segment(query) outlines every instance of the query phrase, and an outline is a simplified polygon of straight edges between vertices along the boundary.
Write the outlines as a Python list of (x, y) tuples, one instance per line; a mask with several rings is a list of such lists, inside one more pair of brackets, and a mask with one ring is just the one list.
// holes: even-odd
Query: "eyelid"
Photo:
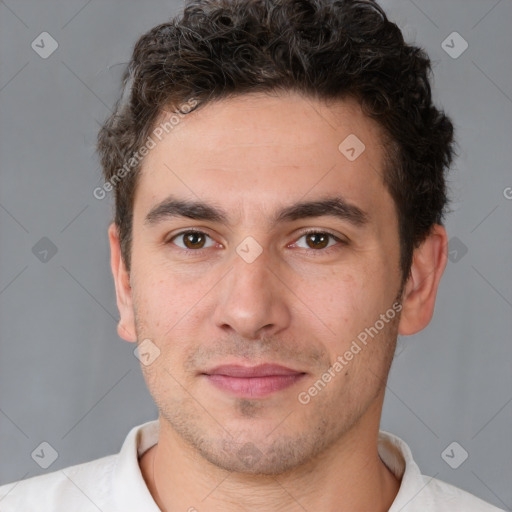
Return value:
[(346, 246), (349, 244), (348, 240), (333, 232), (327, 229), (321, 228), (307, 228), (301, 232), (295, 239), (295, 241), (286, 246), (289, 247), (294, 245), (303, 237), (309, 234), (319, 234), (317, 233), (328, 235), (338, 243), (323, 249), (299, 248), (297, 250), (305, 251), (311, 254), (320, 255), (324, 255), (329, 254), (333, 251), (339, 250), (340, 246)]
[(173, 249), (179, 252), (187, 254), (192, 255), (196, 253), (200, 254), (205, 250), (213, 248), (211, 247), (206, 247), (198, 249), (185, 249), (175, 244), (173, 240), (185, 234), (190, 233), (198, 233), (202, 235), (211, 239), (216, 244), (220, 244), (203, 228), (195, 228), (191, 228), (183, 229), (177, 232), (172, 234), (164, 239), (164, 245), (172, 244), (174, 245)]
[(331, 236), (335, 239), (340, 242), (348, 243), (348, 239), (347, 239), (341, 235), (334, 232), (328, 229), (322, 228), (305, 228), (304, 230), (300, 232), (299, 238), (305, 235), (312, 233), (316, 233), (327, 234)]
[(194, 227), (196, 226), (188, 228), (182, 229), (181, 229), (176, 232), (172, 232), (166, 235), (166, 240), (169, 241), (178, 236), (187, 233), (192, 232), (197, 233), (204, 234), (210, 237), (210, 238), (214, 238), (210, 234), (208, 229), (207, 228), (199, 227)]

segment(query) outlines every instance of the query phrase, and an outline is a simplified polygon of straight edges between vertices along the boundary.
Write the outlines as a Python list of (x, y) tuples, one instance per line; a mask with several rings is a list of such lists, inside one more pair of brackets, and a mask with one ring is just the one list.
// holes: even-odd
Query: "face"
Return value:
[[(400, 316), (396, 302), (400, 287), (398, 222), (393, 201), (383, 183), (384, 152), (377, 124), (363, 115), (356, 103), (347, 100), (328, 105), (292, 94), (272, 97), (254, 94), (210, 104), (182, 118), (179, 124), (150, 151), (143, 166), (134, 201), (132, 257), (129, 283), (122, 300), (120, 332), (126, 340), (144, 342), (149, 354), (142, 368), (150, 391), (168, 428), (212, 463), (229, 471), (275, 474), (297, 467), (332, 446), (369, 414), (378, 425), (377, 401), (381, 399), (394, 351)], [(365, 145), (364, 151), (355, 142), (354, 135)]]

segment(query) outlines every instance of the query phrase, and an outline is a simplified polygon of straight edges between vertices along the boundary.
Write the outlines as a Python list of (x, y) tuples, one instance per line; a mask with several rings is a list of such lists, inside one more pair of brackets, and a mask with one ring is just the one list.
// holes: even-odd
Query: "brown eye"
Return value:
[(202, 234), (195, 232), (191, 232), (185, 234), (183, 239), (184, 243), (187, 247), (188, 248), (193, 249), (202, 248), (204, 244), (205, 238)]
[[(188, 230), (190, 231), (184, 231), (172, 237), (169, 241), (174, 243), (182, 249), (187, 250), (199, 250), (205, 248), (205, 244), (208, 238), (211, 238), (206, 233), (199, 231)], [(176, 242), (181, 240), (182, 245)]]
[(319, 233), (310, 233), (306, 235), (306, 240), (309, 247), (313, 249), (323, 249), (328, 245), (329, 239), (331, 235), (324, 233), (317, 232)]
[[(331, 248), (336, 249), (335, 245), (344, 245), (347, 243), (343, 240), (328, 232), (312, 230), (302, 234), (302, 235), (293, 245), (303, 249), (311, 249), (315, 252), (329, 252)], [(299, 242), (304, 238), (306, 242)]]

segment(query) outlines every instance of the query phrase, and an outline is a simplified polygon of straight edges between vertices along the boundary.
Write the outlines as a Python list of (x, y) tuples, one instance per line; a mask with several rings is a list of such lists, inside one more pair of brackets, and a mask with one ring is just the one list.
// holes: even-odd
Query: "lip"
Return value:
[(276, 364), (263, 364), (251, 367), (247, 366), (230, 364), (218, 366), (202, 374), (215, 387), (234, 396), (252, 398), (259, 398), (267, 396), (281, 390), (288, 388), (303, 378), (306, 374), (302, 372)]
[(304, 373), (290, 368), (275, 364), (266, 363), (255, 366), (248, 366), (233, 364), (227, 364), (218, 366), (205, 372), (206, 375), (222, 375), (231, 377), (246, 378), (293, 375), (302, 373)]

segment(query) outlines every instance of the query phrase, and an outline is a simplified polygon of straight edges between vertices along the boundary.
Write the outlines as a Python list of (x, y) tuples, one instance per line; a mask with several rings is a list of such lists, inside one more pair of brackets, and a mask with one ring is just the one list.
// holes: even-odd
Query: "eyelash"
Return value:
[(343, 246), (347, 246), (348, 242), (340, 238), (329, 231), (311, 228), (306, 230), (301, 233), (297, 240), (309, 234), (321, 234), (328, 235), (329, 237), (337, 242), (337, 244), (323, 249), (301, 249), (307, 251), (316, 256), (319, 256), (329, 254), (334, 251), (340, 250)]
[[(338, 237), (329, 231), (316, 229), (310, 229), (303, 231), (294, 243), (295, 243), (303, 237), (309, 234), (322, 234), (327, 235), (336, 241), (339, 244), (323, 249), (306, 249), (298, 248), (315, 254), (315, 256), (329, 254), (334, 250), (340, 250), (340, 245), (344, 246), (348, 245), (348, 242)], [(173, 240), (183, 235), (190, 233), (197, 233), (212, 238), (212, 237), (203, 231), (195, 229), (187, 229), (173, 235), (166, 243), (171, 244)], [(199, 249), (184, 249), (175, 245), (177, 251), (192, 257), (196, 255), (200, 255), (204, 251), (210, 249), (211, 247)]]

